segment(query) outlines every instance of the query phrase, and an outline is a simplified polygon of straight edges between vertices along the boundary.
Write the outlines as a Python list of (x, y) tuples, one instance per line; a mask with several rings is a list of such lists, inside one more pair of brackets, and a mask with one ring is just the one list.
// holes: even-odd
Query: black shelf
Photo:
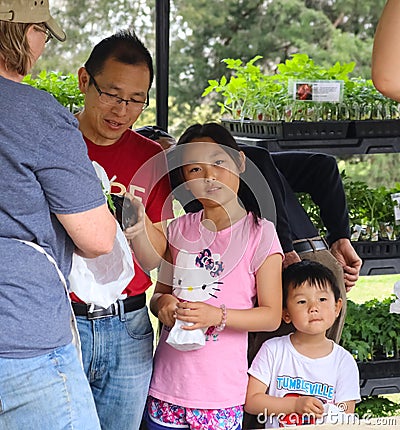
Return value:
[(400, 152), (400, 136), (390, 137), (377, 137), (357, 138), (335, 139), (290, 140), (270, 139), (239, 136), (235, 136), (237, 143), (264, 147), (272, 152), (300, 150), (311, 152), (322, 152), (333, 155), (371, 154), (382, 153), (396, 153)]
[(396, 359), (386, 359), (388, 360), (383, 360), (367, 362), (359, 362), (357, 363), (360, 375), (360, 392), (362, 396), (366, 396), (384, 394), (400, 393), (400, 360)]

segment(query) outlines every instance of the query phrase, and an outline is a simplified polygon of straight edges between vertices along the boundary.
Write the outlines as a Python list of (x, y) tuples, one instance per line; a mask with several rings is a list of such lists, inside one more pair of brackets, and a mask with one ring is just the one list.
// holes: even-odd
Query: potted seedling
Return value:
[(277, 73), (265, 74), (256, 63), (262, 56), (256, 56), (247, 63), (243, 63), (240, 59), (223, 59), (229, 72), (217, 80), (209, 80), (202, 96), (213, 95), (221, 109), (222, 122), (230, 131), (239, 136), (273, 138), (284, 140), (359, 137), (382, 136), (395, 136), (400, 134), (399, 110), (397, 102), (384, 97), (375, 89), (371, 81), (350, 76), (355, 66), (355, 62), (345, 63), (336, 62), (332, 67), (325, 68), (316, 64), (305, 54), (293, 54), (292, 58), (277, 66)]

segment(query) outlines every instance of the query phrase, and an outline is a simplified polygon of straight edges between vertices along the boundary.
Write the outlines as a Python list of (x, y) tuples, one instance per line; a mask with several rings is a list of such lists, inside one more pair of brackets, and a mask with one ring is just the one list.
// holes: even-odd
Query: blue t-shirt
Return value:
[(74, 245), (54, 214), (70, 214), (83, 212), (104, 204), (104, 198), (99, 181), (87, 155), (87, 150), (75, 118), (49, 94), (26, 85), (0, 77), (0, 160), (1, 182), (0, 219), (0, 357), (21, 358), (40, 355), (71, 342), (70, 311), (68, 300), (60, 279), (54, 267), (43, 254), (16, 239), (35, 242), (56, 260), (58, 266), (67, 279), (69, 273)]

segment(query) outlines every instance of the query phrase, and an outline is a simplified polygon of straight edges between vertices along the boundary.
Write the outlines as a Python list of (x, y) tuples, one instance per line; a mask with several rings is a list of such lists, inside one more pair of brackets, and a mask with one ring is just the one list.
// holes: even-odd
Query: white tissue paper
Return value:
[(199, 349), (205, 346), (205, 329), (187, 330), (180, 328), (185, 325), (189, 326), (193, 323), (187, 323), (180, 320), (176, 319), (175, 323), (170, 332), (166, 341), (170, 345), (176, 349), (182, 351), (191, 351)]

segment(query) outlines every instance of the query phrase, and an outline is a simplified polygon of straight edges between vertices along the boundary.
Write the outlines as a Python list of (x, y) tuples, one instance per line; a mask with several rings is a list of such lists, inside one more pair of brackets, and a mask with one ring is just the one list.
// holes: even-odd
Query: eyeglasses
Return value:
[(45, 39), (45, 43), (47, 43), (53, 38), (52, 34), (48, 28), (43, 25), (44, 26), (38, 25), (34, 25), (34, 28), (38, 31), (45, 33), (46, 37)]
[(140, 101), (132, 98), (130, 99), (125, 99), (115, 95), (102, 91), (98, 85), (96, 81), (92, 75), (88, 70), (87, 72), (90, 78), (93, 82), (94, 86), (97, 91), (99, 95), (99, 100), (103, 103), (110, 106), (118, 106), (125, 102), (127, 108), (130, 108), (134, 110), (144, 110), (149, 104), (149, 97), (148, 93), (146, 101)]

